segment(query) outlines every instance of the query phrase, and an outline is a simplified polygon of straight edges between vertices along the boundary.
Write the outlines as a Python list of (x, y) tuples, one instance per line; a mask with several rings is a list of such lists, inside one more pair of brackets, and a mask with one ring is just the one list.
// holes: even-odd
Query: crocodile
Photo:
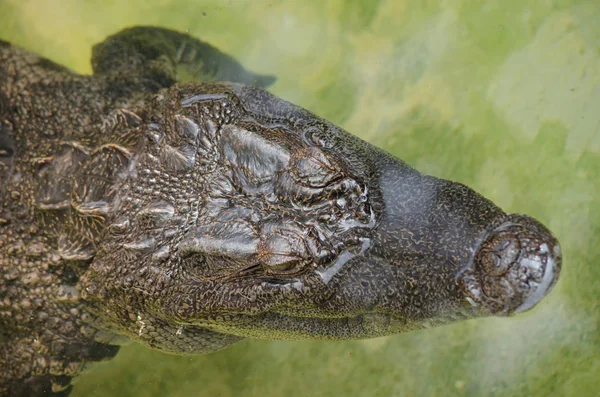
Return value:
[(230, 56), (189, 35), (158, 27), (134, 27), (121, 31), (92, 48), (92, 75), (82, 75), (5, 41), (0, 44), (0, 395), (69, 395), (72, 379), (93, 362), (113, 358), (125, 339), (172, 354), (201, 354), (216, 351), (246, 338), (273, 339), (360, 339), (400, 333), (477, 317), (508, 316), (531, 309), (554, 287), (560, 273), (562, 257), (558, 240), (544, 225), (529, 216), (507, 213), (465, 185), (423, 174), (413, 167), (306, 110), (274, 96), (265, 89), (275, 78), (250, 72)]

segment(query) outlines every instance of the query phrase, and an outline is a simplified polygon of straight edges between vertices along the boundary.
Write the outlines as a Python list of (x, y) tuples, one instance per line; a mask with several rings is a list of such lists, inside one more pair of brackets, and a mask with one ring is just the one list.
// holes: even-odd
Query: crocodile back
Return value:
[(143, 104), (143, 92), (113, 79), (78, 75), (61, 66), (8, 43), (0, 42), (0, 368), (0, 395), (9, 391), (13, 395), (34, 395), (68, 386), (70, 378), (82, 370), (86, 362), (114, 356), (118, 347), (109, 345), (113, 336), (102, 330), (80, 301), (76, 283), (92, 260), (103, 230), (103, 214), (110, 199), (112, 185), (120, 170), (126, 167), (139, 135), (138, 127), (142, 119), (133, 112)]

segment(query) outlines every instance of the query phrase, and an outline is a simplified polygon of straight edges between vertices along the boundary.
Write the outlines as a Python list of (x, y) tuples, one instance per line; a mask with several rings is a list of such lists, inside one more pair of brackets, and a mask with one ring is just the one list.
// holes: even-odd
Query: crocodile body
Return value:
[[(190, 36), (163, 29), (138, 27), (123, 31), (93, 48), (93, 76), (80, 75), (9, 43), (0, 43), (0, 393), (10, 395), (68, 395), (71, 381), (88, 363), (115, 356), (123, 336), (160, 350), (178, 354), (202, 354), (224, 348), (245, 337), (272, 339), (349, 339), (388, 335), (473, 317), (511, 314), (532, 308), (555, 284), (562, 265), (557, 239), (538, 221), (523, 215), (508, 214), (466, 186), (428, 176), (303, 109), (277, 98), (261, 88), (274, 80), (247, 71), (232, 58)], [(177, 82), (183, 70), (194, 82)]]

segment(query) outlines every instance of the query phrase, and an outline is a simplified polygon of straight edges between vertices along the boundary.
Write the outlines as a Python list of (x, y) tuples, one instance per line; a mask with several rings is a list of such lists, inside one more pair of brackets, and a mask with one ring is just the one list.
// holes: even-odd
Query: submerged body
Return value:
[[(198, 354), (219, 350), (245, 337), (272, 339), (344, 339), (382, 336), (479, 316), (508, 315), (533, 307), (556, 284), (562, 259), (557, 240), (544, 226), (528, 216), (508, 214), (464, 185), (427, 176), (309, 112), (277, 98), (257, 86), (269, 85), (273, 78), (248, 73), (231, 58), (189, 36), (158, 28), (134, 28), (122, 32), (94, 48), (94, 76), (82, 76), (7, 43), (0, 42), (0, 362), (0, 393), (28, 395), (47, 392), (67, 394), (69, 382), (89, 362), (115, 356), (120, 336), (126, 336), (161, 350), (181, 354)], [(176, 83), (183, 68), (197, 83)]]

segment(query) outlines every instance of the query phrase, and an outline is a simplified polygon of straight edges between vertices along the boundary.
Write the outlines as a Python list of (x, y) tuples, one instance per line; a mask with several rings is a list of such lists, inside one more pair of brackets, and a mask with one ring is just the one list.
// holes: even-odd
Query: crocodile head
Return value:
[(423, 175), (399, 160), (315, 116), (261, 90), (221, 84), (199, 86), (194, 84), (174, 89), (156, 99), (154, 114), (161, 114), (145, 127), (146, 138), (119, 187), (106, 237), (84, 287), (120, 318), (152, 317), (171, 324), (199, 326), (221, 333), (267, 339), (347, 339), (385, 335), (468, 317), (491, 315), (508, 315), (531, 308), (548, 293), (560, 274), (561, 256), (557, 239), (539, 222), (523, 215), (509, 215), (464, 185)]

